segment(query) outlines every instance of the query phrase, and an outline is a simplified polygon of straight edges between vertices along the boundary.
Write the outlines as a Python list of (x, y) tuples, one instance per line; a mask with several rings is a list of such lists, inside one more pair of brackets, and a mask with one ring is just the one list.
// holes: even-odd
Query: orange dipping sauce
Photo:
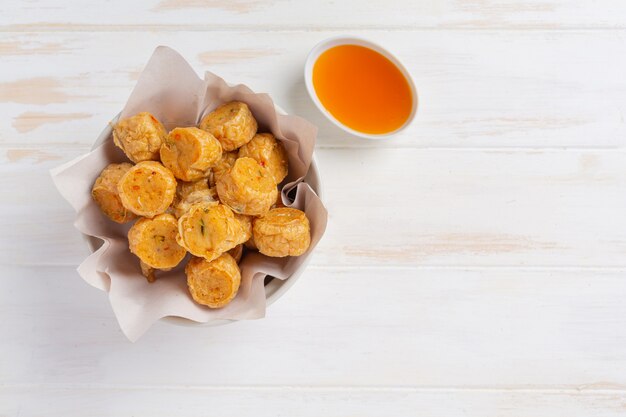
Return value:
[(382, 134), (389, 133), (403, 126), (412, 113), (413, 105), (412, 91), (408, 82), (396, 65), (387, 58), (374, 50), (362, 46), (352, 45), (340, 45), (328, 49), (319, 56), (313, 67), (313, 85), (318, 98), (322, 104), (339, 122), (352, 129), (366, 134)]

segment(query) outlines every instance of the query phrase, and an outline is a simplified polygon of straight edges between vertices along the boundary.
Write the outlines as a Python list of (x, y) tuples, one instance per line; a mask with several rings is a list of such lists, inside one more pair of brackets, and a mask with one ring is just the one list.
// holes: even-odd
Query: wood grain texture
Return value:
[(56, 113), (56, 114), (41, 112), (26, 112), (15, 117), (12, 125), (17, 132), (24, 133), (37, 129), (45, 125), (52, 124), (63, 123), (80, 119), (90, 118), (92, 116), (87, 113)]
[[(626, 126), (624, 122), (626, 86), (623, 82), (626, 61), (620, 53), (626, 31), (531, 32), (521, 31), (434, 31), (415, 34), (405, 31), (381, 32), (354, 31), (391, 48), (412, 72), (419, 92), (420, 104), (415, 124), (395, 138), (381, 142), (364, 141), (349, 137), (325, 119), (313, 105), (306, 92), (302, 72), (307, 52), (319, 41), (338, 32), (158, 32), (134, 32), (96, 34), (86, 37), (83, 33), (33, 34), (5, 33), (0, 35), (0, 42), (55, 43), (64, 45), (66, 52), (53, 55), (1, 53), (4, 67), (21, 70), (0, 72), (0, 110), (5, 115), (0, 121), (0, 145), (25, 144), (89, 145), (100, 127), (120, 111), (155, 46), (165, 43), (179, 50), (199, 73), (208, 69), (235, 83), (242, 82), (261, 92), (268, 92), (287, 111), (304, 116), (319, 126), (319, 147), (455, 148), (498, 147), (520, 148), (601, 147), (623, 147), (626, 142)], [(17, 131), (25, 114), (42, 114), (41, 119), (31, 118), (29, 125), (49, 123), (49, 114), (91, 114), (91, 118), (74, 118), (47, 128)]]
[(436, 2), (407, 0), (343, 1), (324, 0), (313, 2), (293, 0), (226, 0), (144, 0), (129, 2), (118, 0), (91, 4), (87, 9), (80, 0), (33, 0), (9, 4), (0, 18), (0, 29), (34, 31), (82, 30), (90, 32), (97, 30), (109, 31), (132, 27), (135, 31), (168, 27), (175, 29), (192, 27), (198, 30), (252, 28), (263, 31), (280, 29), (315, 30), (330, 28), (353, 30), (359, 28), (373, 30), (407, 28), (413, 29), (502, 28), (527, 29), (624, 28), (626, 24), (623, 3), (618, 0), (605, 0), (590, 2), (574, 2), (566, 0), (445, 0)]
[(210, 328), (187, 328), (159, 322), (135, 344), (128, 343), (116, 324), (105, 294), (85, 284), (71, 267), (3, 267), (0, 276), (0, 310), (2, 314), (0, 348), (0, 387), (40, 386), (59, 387), (161, 388), (280, 387), (331, 387), (433, 389), (553, 389), (586, 392), (609, 389), (622, 396), (626, 389), (626, 309), (623, 286), (623, 271), (565, 271), (470, 269), (410, 269), (310, 267), (291, 289), (269, 309), (266, 319)]
[[(367, 149), (320, 149), (317, 154), (324, 187), (325, 200), (330, 214), (328, 230), (312, 261), (314, 265), (370, 266), (437, 266), (603, 267), (625, 268), (626, 229), (616, 226), (616, 222), (626, 210), (624, 151), (604, 150), (527, 150), (471, 150)], [(0, 183), (5, 192), (3, 203), (4, 217), (0, 218), (0, 226), (11, 243), (0, 254), (0, 264), (77, 265), (86, 254), (84, 241), (72, 226), (74, 213), (53, 187), (47, 170), (88, 150), (81, 147), (59, 149), (52, 145), (41, 148), (10, 148), (5, 151), (3, 173)], [(30, 221), (42, 211), (38, 203), (46, 201), (47, 222)]]
[[(626, 172), (626, 98), (624, 43), (626, 36), (626, 6), (619, 0), (576, 2), (564, 0), (323, 1), (271, 0), (152, 0), (95, 2), (87, 5), (77, 0), (32, 0), (5, 4), (0, 15), (0, 230), (0, 416), (134, 415), (341, 416), (612, 417), (626, 415), (626, 228), (624, 224)], [(118, 328), (105, 295), (82, 282), (74, 270), (88, 250), (73, 225), (74, 213), (53, 188), (48, 170), (87, 151), (105, 124), (121, 109), (154, 48), (162, 43), (181, 51), (198, 73), (208, 70), (268, 93), (287, 111), (303, 116), (320, 126), (317, 155), (330, 214), (329, 227), (307, 272), (260, 320), (213, 328), (186, 328), (158, 322), (139, 342), (130, 345)], [(301, 73), (307, 52), (323, 38), (350, 33), (373, 40), (394, 52), (413, 74), (421, 100), (415, 124), (392, 140), (368, 143), (345, 135), (326, 121), (309, 100)]]
[(587, 417), (592, 416), (623, 417), (626, 399), (622, 392), (581, 393), (576, 391), (529, 391), (493, 390), (482, 391), (464, 390), (360, 389), (279, 387), (242, 388), (205, 388), (189, 387), (169, 389), (145, 387), (102, 388), (27, 386), (5, 388), (0, 393), (0, 411), (10, 415), (65, 415), (76, 413), (97, 417), (127, 415), (160, 417), (184, 414), (186, 416), (207, 416), (207, 410), (220, 413), (223, 417), (294, 415), (305, 417), (317, 417), (322, 413), (327, 417), (342, 417), (348, 415), (357, 415), (361, 417), (388, 417), (390, 410), (400, 416), (425, 415), (436, 417), (464, 417), (471, 415), (486, 417), (551, 417), (563, 415), (570, 417)]

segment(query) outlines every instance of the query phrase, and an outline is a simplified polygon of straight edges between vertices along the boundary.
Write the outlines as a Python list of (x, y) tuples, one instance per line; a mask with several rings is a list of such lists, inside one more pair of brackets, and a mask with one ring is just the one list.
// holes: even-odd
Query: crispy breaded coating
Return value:
[(268, 170), (260, 165), (255, 159), (245, 157), (237, 159), (231, 170), (219, 178), (216, 185), (218, 196), (222, 202), (238, 213), (254, 216), (260, 216), (265, 214), (275, 202), (277, 197), (277, 189), (274, 178)]
[(210, 261), (218, 257), (223, 253), (248, 240), (250, 233), (247, 229), (245, 223), (241, 218), (237, 218), (229, 207), (215, 202), (200, 202), (192, 205), (188, 211), (179, 218), (178, 225), (179, 230), (178, 243), (195, 256), (202, 257)]
[(156, 281), (156, 277), (155, 273), (156, 269), (151, 267), (140, 260), (140, 266), (142, 274), (145, 278), (146, 277), (147, 281), (151, 283)]
[(256, 133), (257, 129), (257, 123), (248, 106), (242, 102), (233, 101), (228, 103), (223, 104), (203, 118), (199, 126), (200, 128), (212, 134), (221, 144), (224, 151), (232, 151), (244, 145), (250, 141)]
[(221, 144), (209, 133), (203, 130), (193, 127), (176, 128), (171, 131), (162, 145), (160, 151), (161, 162), (169, 169), (170, 169), (176, 178), (185, 181), (194, 181), (209, 176), (211, 167), (215, 165), (221, 160), (222, 152)]
[(121, 120), (114, 126), (113, 133), (113, 137), (115, 145), (122, 149), (128, 158), (135, 163), (151, 160), (158, 160), (160, 148), (167, 136), (167, 132), (162, 124), (151, 114), (147, 112), (141, 112), (131, 117)]
[(286, 151), (283, 145), (270, 133), (257, 133), (250, 142), (240, 148), (238, 155), (239, 158), (248, 157), (255, 159), (260, 165), (267, 168), (274, 177), (276, 184), (280, 183), (288, 174), (288, 160)]
[(92, 197), (103, 213), (112, 220), (118, 223), (125, 223), (138, 217), (124, 206), (121, 201), (117, 187), (120, 179), (132, 168), (132, 164), (128, 163), (122, 163), (120, 164), (110, 164), (104, 169), (96, 180), (92, 188)]
[(178, 218), (179, 218), (189, 211), (192, 206), (197, 203), (202, 202), (212, 203), (216, 206), (219, 202), (215, 188), (213, 188), (195, 191), (190, 193), (182, 200), (178, 201), (175, 205), (173, 210), (173, 214)]
[(243, 244), (239, 244), (234, 248), (228, 251), (227, 253), (231, 255), (235, 260), (238, 264), (239, 263), (242, 257), (243, 253)]
[(237, 295), (241, 280), (241, 274), (236, 261), (230, 254), (226, 253), (212, 261), (207, 261), (206, 259), (195, 257), (190, 260), (185, 269), (189, 291), (192, 297), (197, 303), (213, 308), (219, 308), (228, 304)]
[[(178, 225), (176, 218), (169, 214), (161, 214), (151, 219), (145, 218), (139, 219), (131, 228), (128, 233), (129, 247), (130, 251), (134, 254), (148, 267), (167, 270), (174, 267), (180, 263), (185, 256), (186, 250), (177, 243)], [(148, 268), (144, 268), (149, 272)]]
[(209, 184), (214, 186), (219, 178), (230, 170), (238, 157), (238, 153), (235, 151), (231, 152), (223, 152), (222, 156), (219, 162), (211, 169), (211, 173), (209, 177)]
[(265, 216), (257, 218), (253, 220), (253, 234), (254, 242), (260, 253), (273, 257), (298, 256), (304, 254), (309, 247), (311, 239), (310, 234), (310, 226), (309, 221), (304, 212), (291, 208), (277, 208), (269, 211)]
[(139, 163), (128, 170), (120, 180), (118, 184), (118, 190), (123, 206), (137, 215), (147, 217), (153, 217), (166, 211), (173, 201), (176, 191), (177, 184), (174, 175), (166, 168), (158, 162), (149, 161)]

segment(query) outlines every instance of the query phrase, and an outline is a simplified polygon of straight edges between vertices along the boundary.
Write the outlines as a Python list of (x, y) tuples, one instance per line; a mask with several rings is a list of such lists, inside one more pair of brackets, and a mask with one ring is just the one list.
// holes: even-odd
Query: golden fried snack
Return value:
[(240, 224), (243, 235), (242, 239), (242, 243), (248, 240), (252, 235), (252, 222), (253, 218), (251, 216), (243, 215), (236, 213), (234, 213), (235, 218)]
[[(245, 222), (244, 224), (244, 228), (249, 231), (249, 235), (248, 239), (242, 244), (247, 248), (253, 250), (257, 250), (257, 248), (254, 242), (252, 230), (252, 223), (254, 218), (250, 216), (248, 216), (236, 214), (236, 218), (238, 215), (240, 219)], [(240, 218), (245, 217), (245, 220)]]
[(217, 190), (215, 186), (212, 187), (208, 189), (210, 195), (213, 199), (215, 201), (219, 201), (219, 197), (217, 193)]
[(243, 254), (243, 244), (239, 244), (234, 248), (228, 251), (227, 253), (231, 255), (235, 260), (238, 264), (239, 263)]
[(188, 194), (184, 199), (179, 201), (174, 207), (173, 213), (178, 219), (183, 215), (190, 210), (191, 206), (197, 203), (202, 202), (209, 202), (216, 206), (219, 202), (217, 195), (214, 188), (209, 189), (202, 190), (194, 191)]
[(267, 168), (274, 177), (276, 184), (280, 183), (287, 175), (288, 171), (288, 160), (286, 151), (283, 145), (270, 133), (261, 133), (255, 135), (250, 142), (240, 148), (238, 154), (239, 158), (248, 157), (255, 159), (262, 166)]
[[(128, 233), (129, 247), (131, 252), (137, 256), (148, 267), (159, 269), (169, 269), (174, 267), (180, 263), (185, 256), (186, 250), (177, 243), (178, 225), (176, 218), (170, 214), (161, 214), (152, 219), (144, 218), (139, 219), (131, 228)], [(141, 272), (145, 270), (149, 273), (150, 271), (144, 267)]]
[(192, 193), (198, 191), (203, 191), (209, 189), (209, 185), (207, 179), (202, 179), (191, 182), (177, 181), (177, 186), (175, 198), (173, 203), (174, 205), (181, 201), (186, 199)]
[(254, 216), (259, 216), (263, 215), (269, 211), (271, 205), (275, 203), (277, 196), (277, 190), (274, 178), (268, 170), (260, 165), (257, 161), (251, 158), (246, 157), (237, 159), (231, 170), (219, 178), (216, 185), (218, 195), (221, 201), (238, 213)]
[(132, 168), (132, 164), (128, 163), (122, 163), (118, 164), (110, 164), (104, 169), (96, 180), (92, 188), (92, 197), (103, 213), (112, 220), (118, 223), (125, 223), (136, 218), (136, 215), (124, 207), (121, 202), (117, 187), (120, 179), (128, 170)]
[(210, 261), (248, 239), (249, 235), (241, 219), (236, 218), (232, 210), (225, 205), (213, 202), (200, 202), (192, 205), (188, 211), (181, 216), (178, 222), (178, 243), (194, 255)]
[(248, 249), (257, 251), (258, 249), (255, 242), (254, 241), (254, 234), (252, 234), (252, 235), (245, 243), (244, 241), (244, 246)]
[(219, 308), (228, 304), (237, 295), (241, 280), (241, 274), (237, 263), (233, 257), (226, 253), (211, 262), (203, 258), (192, 258), (187, 265), (185, 269), (187, 280), (188, 288), (192, 297), (197, 303), (213, 308)]
[(173, 203), (172, 202), (171, 212), (178, 218), (188, 211), (192, 204), (203, 201), (212, 201), (219, 202), (219, 201), (215, 187), (209, 188), (208, 179), (204, 178), (194, 182), (178, 182), (176, 196)]
[(253, 220), (253, 232), (254, 242), (260, 252), (268, 256), (275, 257), (298, 256), (306, 252), (310, 244), (310, 228), (309, 221), (304, 212), (291, 208), (277, 208), (271, 210), (264, 216)]
[(147, 112), (142, 112), (128, 118), (120, 120), (115, 126), (113, 130), (113, 137), (115, 145), (122, 149), (128, 158), (132, 161), (136, 163), (149, 160), (158, 160), (160, 148), (167, 136), (167, 132), (162, 124), (151, 114)]
[(221, 144), (224, 151), (232, 151), (249, 142), (253, 137), (257, 130), (257, 123), (247, 105), (241, 102), (235, 101), (223, 104), (203, 118), (199, 126), (202, 129), (212, 134)]
[(162, 163), (171, 170), (175, 177), (184, 181), (194, 181), (208, 176), (210, 172), (210, 168), (220, 161), (222, 153), (222, 147), (218, 140), (209, 133), (203, 130), (193, 127), (187, 127), (185, 128), (176, 128), (171, 131), (162, 145), (160, 149), (160, 155)]
[(171, 172), (158, 162), (149, 161), (139, 163), (128, 170), (120, 180), (118, 184), (118, 190), (122, 204), (129, 210), (138, 215), (148, 217), (153, 217), (166, 211), (172, 202), (175, 196), (177, 183), (175, 178)]
[(238, 157), (236, 150), (232, 152), (223, 152), (220, 161), (212, 168), (211, 173), (209, 177), (209, 183), (214, 186), (219, 177), (226, 173), (231, 169), (235, 162)]
[(140, 266), (142, 274), (145, 278), (146, 277), (147, 281), (151, 283), (156, 281), (155, 270), (155, 269), (151, 267), (142, 261), (140, 259)]
[(283, 204), (282, 196), (280, 190), (278, 190), (277, 195), (276, 201), (275, 202), (271, 208), (277, 208), (286, 207), (284, 203)]

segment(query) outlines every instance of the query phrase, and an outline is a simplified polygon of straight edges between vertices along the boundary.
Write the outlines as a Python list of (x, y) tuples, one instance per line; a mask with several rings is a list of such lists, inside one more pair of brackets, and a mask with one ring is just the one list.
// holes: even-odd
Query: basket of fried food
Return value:
[(285, 147), (269, 132), (258, 132), (258, 124), (248, 106), (244, 102), (233, 101), (222, 104), (203, 118), (197, 127), (177, 127), (168, 131), (154, 115), (144, 111), (118, 121), (113, 128), (113, 141), (130, 162), (112, 163), (105, 167), (95, 181), (91, 191), (92, 197), (104, 215), (116, 223), (132, 223), (127, 235), (129, 251), (135, 255), (142, 272), (149, 282), (154, 282), (162, 271), (168, 271), (184, 263), (188, 291), (195, 302), (209, 308), (222, 308), (236, 297), (241, 281), (240, 262), (245, 252), (256, 251), (268, 257), (300, 256), (308, 250), (311, 240), (309, 219), (302, 210), (283, 206), (279, 185), (287, 177), (289, 166)]
[(52, 170), (52, 178), (58, 190), (76, 212), (74, 226), (81, 232), (91, 251), (78, 267), (78, 273), (85, 282), (105, 292), (121, 329), (130, 340), (137, 340), (158, 319), (184, 325), (217, 325), (265, 317), (267, 306), (276, 301), (302, 274), (326, 228), (327, 211), (320, 197), (321, 182), (314, 154), (317, 128), (305, 119), (281, 111), (268, 94), (255, 92), (243, 84), (231, 84), (209, 71), (201, 78), (183, 57), (171, 48), (161, 46), (156, 48), (122, 110), (103, 130), (90, 151)]

